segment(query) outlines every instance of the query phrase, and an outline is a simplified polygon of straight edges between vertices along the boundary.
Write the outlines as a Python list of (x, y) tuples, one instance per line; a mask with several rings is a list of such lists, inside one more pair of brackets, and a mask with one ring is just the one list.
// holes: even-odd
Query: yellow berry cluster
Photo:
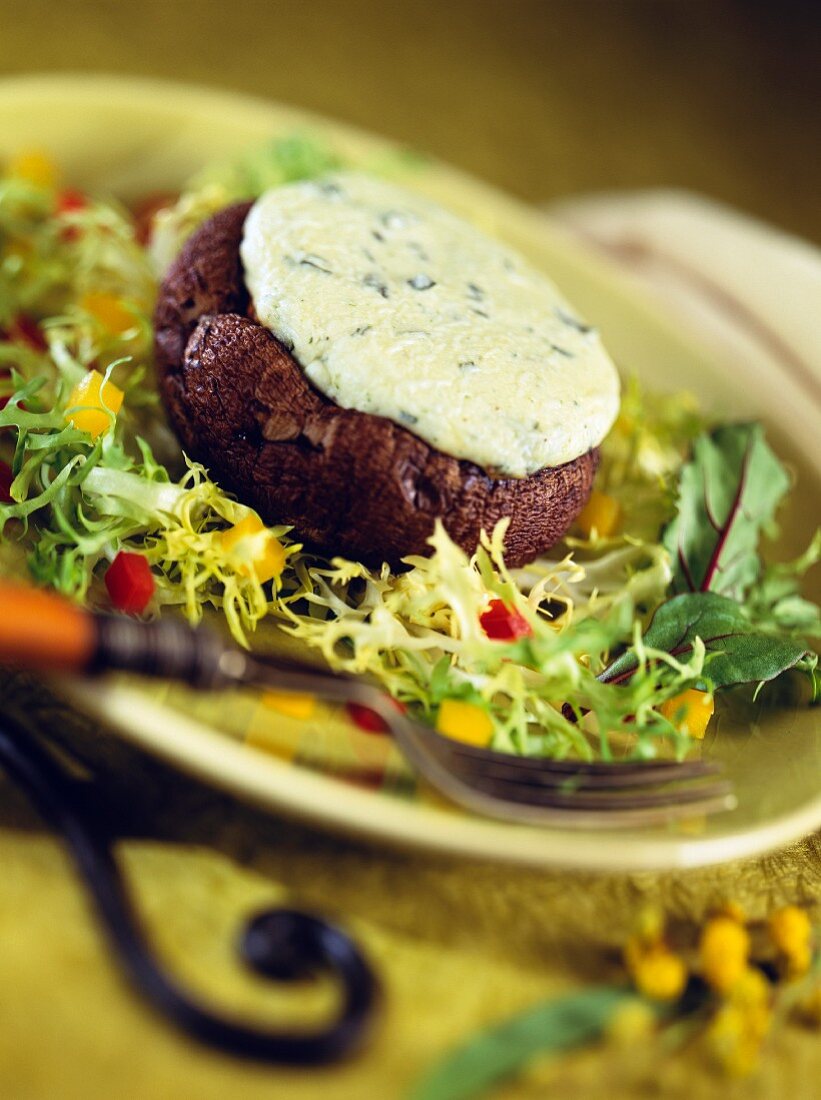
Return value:
[(749, 1074), (758, 1064), (761, 1047), (770, 1027), (772, 1015), (772, 987), (761, 971), (750, 965), (751, 938), (741, 913), (733, 906), (709, 919), (702, 931), (699, 943), (699, 957), (701, 976), (721, 1000), (707, 1028), (706, 1039), (708, 1051), (719, 1066), (730, 1075), (739, 1076)]
[(779, 955), (779, 962), (786, 977), (793, 978), (803, 975), (810, 967), (812, 960), (812, 929), (809, 917), (805, 911), (794, 906), (788, 906), (773, 913), (768, 922), (768, 929), (770, 938)]
[(806, 1023), (821, 1022), (821, 982), (812, 983), (813, 942), (809, 914), (793, 905), (775, 911), (767, 920), (769, 966), (762, 968), (751, 961), (752, 938), (740, 908), (731, 903), (709, 918), (698, 937), (696, 960), (690, 968), (668, 943), (663, 915), (655, 909), (643, 910), (624, 950), (625, 965), (638, 992), (652, 1001), (671, 1001), (681, 996), (691, 975), (706, 985), (708, 1002), (715, 1006), (704, 1036), (707, 1050), (715, 1064), (730, 1075), (746, 1075), (757, 1067), (763, 1042), (771, 1026), (778, 985), (764, 974), (791, 982), (802, 979), (809, 984), (805, 996), (796, 1001), (798, 1016)]
[(702, 931), (699, 944), (699, 951), (701, 974), (705, 981), (719, 994), (727, 994), (747, 970), (750, 950), (750, 936), (744, 924), (733, 915), (723, 913), (710, 919)]
[(759, 1063), (761, 1046), (771, 1026), (773, 992), (772, 987), (761, 971), (749, 966), (743, 969), (720, 1003), (707, 1028), (706, 1039), (708, 1051), (718, 1066), (731, 1076), (744, 1076), (753, 1071)]
[(634, 933), (628, 938), (624, 952), (625, 964), (637, 990), (651, 1000), (670, 1001), (677, 999), (683, 993), (687, 980), (687, 968), (682, 958), (671, 950), (664, 937), (664, 918), (658, 910), (646, 909), (641, 913)]

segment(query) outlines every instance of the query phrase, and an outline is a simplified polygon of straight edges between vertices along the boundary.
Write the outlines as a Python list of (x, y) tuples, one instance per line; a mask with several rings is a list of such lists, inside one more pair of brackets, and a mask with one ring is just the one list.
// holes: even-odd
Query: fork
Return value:
[(599, 828), (652, 825), (732, 809), (736, 804), (732, 786), (717, 764), (705, 760), (593, 763), (526, 757), (475, 747), (443, 735), (398, 711), (387, 694), (363, 679), (327, 671), (304, 662), (265, 658), (245, 652), (203, 627), (192, 627), (177, 618), (147, 622), (83, 610), (52, 594), (22, 586), (0, 584), (0, 663), (40, 670), (91, 674), (117, 670), (179, 681), (203, 691), (248, 686), (315, 696), (337, 704), (353, 703), (371, 710), (383, 721), (409, 765), (448, 800), (479, 815), (523, 824)]

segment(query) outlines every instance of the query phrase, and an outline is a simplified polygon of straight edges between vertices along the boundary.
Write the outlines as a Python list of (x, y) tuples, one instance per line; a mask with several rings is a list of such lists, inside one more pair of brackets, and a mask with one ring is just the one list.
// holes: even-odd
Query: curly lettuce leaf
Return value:
[[(671, 738), (681, 752), (688, 743), (656, 709), (661, 702), (699, 681), (703, 655), (696, 647), (685, 661), (659, 653), (627, 687), (609, 685), (596, 678), (614, 649), (634, 637), (634, 603), (623, 586), (621, 598), (606, 601), (597, 615), (574, 614), (574, 585), (583, 582), (585, 568), (563, 561), (525, 596), (503, 561), (504, 522), (470, 557), (455, 545), (439, 522), (431, 539), (432, 556), (407, 558), (408, 569), (399, 575), (335, 558), (329, 568), (296, 561), (297, 585), (280, 597), (285, 630), (320, 651), (332, 667), (355, 674), (372, 676), (429, 721), (435, 721), (438, 707), (447, 698), (465, 699), (485, 708), (494, 727), (493, 745), (502, 750), (559, 757), (611, 758), (625, 741), (634, 755), (654, 756), (660, 739)], [(503, 599), (528, 621), (533, 635), (506, 644), (486, 637), (480, 618), (492, 599)], [(556, 620), (543, 596), (555, 581), (564, 595), (564, 613)], [(580, 604), (589, 603), (591, 593), (580, 590)]]
[[(30, 542), (29, 567), (35, 579), (81, 601), (102, 602), (101, 576), (119, 550), (141, 552), (151, 565), (156, 585), (156, 606), (180, 605), (191, 622), (199, 621), (207, 604), (222, 608), (235, 639), (247, 645), (247, 634), (269, 611), (269, 595), (252, 573), (243, 571), (223, 550), (221, 533), (251, 511), (221, 491), (198, 464), (190, 464), (183, 477), (174, 483), (143, 440), (136, 439), (137, 459), (109, 431), (93, 442), (88, 434), (66, 426), (63, 402), (59, 399), (51, 411), (38, 414), (21, 409), (19, 398), (37, 392), (33, 383), (0, 412), (0, 423), (17, 429), (11, 503), (0, 503), (0, 535), (16, 520), (37, 519), (16, 535)], [(282, 540), (287, 528), (273, 528), (273, 533)], [(286, 555), (297, 553), (298, 546), (288, 544)]]
[(515, 582), (533, 603), (549, 602), (559, 610), (571, 607), (576, 617), (592, 616), (600, 617), (616, 603), (627, 597), (639, 611), (653, 610), (665, 597), (671, 580), (670, 556), (662, 545), (625, 534), (620, 536), (590, 539), (567, 537), (564, 543), (569, 552), (560, 562), (546, 557), (539, 558), (528, 566), (513, 572)]
[[(181, 477), (174, 481), (165, 466), (157, 461), (149, 444), (134, 432), (138, 420), (127, 411), (120, 414), (110, 428), (96, 439), (72, 426), (68, 417), (72, 381), (85, 371), (69, 349), (69, 320), (62, 320), (57, 337), (50, 328), (50, 357), (22, 364), (50, 371), (26, 381), (17, 369), (11, 375), (12, 394), (0, 412), (0, 440), (10, 458), (13, 477), (9, 501), (0, 501), (0, 543), (20, 543), (33, 578), (77, 600), (106, 606), (103, 574), (120, 549), (141, 553), (151, 565), (156, 587), (154, 607), (179, 605), (190, 620), (197, 622), (208, 604), (221, 608), (236, 640), (247, 645), (247, 635), (270, 610), (271, 593), (223, 549), (222, 533), (250, 511), (219, 489), (199, 464), (189, 464)], [(118, 373), (131, 365), (115, 361), (106, 369), (130, 395), (135, 385), (144, 385), (135, 372), (121, 380)], [(286, 527), (271, 529), (286, 545), (286, 558), (300, 549), (286, 540)]]
[(657, 543), (659, 532), (675, 513), (676, 486), (680, 468), (697, 436), (706, 428), (706, 422), (693, 395), (688, 393), (656, 394), (642, 388), (635, 377), (629, 377), (624, 388), (619, 416), (601, 447), (601, 462), (597, 477), (597, 487), (618, 501), (623, 519), (622, 530), (648, 543)]

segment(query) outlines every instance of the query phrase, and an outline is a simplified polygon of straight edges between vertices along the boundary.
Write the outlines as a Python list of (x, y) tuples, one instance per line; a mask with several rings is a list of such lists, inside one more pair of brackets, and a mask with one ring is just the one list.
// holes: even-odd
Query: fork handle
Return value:
[(22, 585), (3, 583), (0, 587), (0, 663), (44, 671), (56, 670), (82, 672), (91, 664), (96, 648), (96, 628), (93, 616), (66, 600), (54, 594)]
[(86, 673), (107, 670), (127, 671), (149, 676), (180, 680), (194, 687), (212, 689), (244, 681), (251, 663), (244, 653), (203, 628), (193, 628), (178, 620), (166, 619), (147, 623), (122, 616), (105, 615), (84, 610), (58, 595), (27, 586), (0, 583), (0, 664), (48, 672), (55, 671)]

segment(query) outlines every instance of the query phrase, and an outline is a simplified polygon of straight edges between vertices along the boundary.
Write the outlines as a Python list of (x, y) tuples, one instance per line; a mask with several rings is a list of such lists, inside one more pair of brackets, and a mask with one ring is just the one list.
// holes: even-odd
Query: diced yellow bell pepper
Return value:
[(576, 521), (578, 527), (585, 537), (590, 537), (594, 529), (600, 537), (608, 537), (617, 531), (621, 518), (621, 509), (618, 501), (609, 495), (594, 489)]
[(49, 156), (41, 150), (32, 149), (22, 150), (10, 159), (5, 166), (5, 174), (12, 178), (23, 181), (44, 189), (50, 189), (57, 186), (58, 174), (56, 166)]
[(245, 735), (244, 744), (285, 761), (292, 761), (296, 756), (298, 749), (298, 739), (291, 728), (284, 727), (280, 724), (272, 723), (269, 716), (265, 721), (259, 721), (251, 727)]
[(88, 313), (109, 333), (113, 335), (119, 335), (135, 327), (137, 322), (133, 312), (128, 309), (119, 298), (110, 293), (91, 291), (83, 294), (80, 298), (78, 304), (82, 310)]
[(484, 747), (489, 744), (493, 731), (493, 723), (488, 713), (478, 705), (465, 701), (453, 699), (444, 699), (439, 708), (436, 724), (437, 730), (446, 736), (479, 747)]
[(316, 707), (316, 699), (314, 695), (296, 693), (272, 691), (266, 691), (261, 697), (261, 701), (264, 706), (285, 715), (299, 719), (308, 719), (314, 714)]
[(709, 693), (690, 689), (664, 702), (658, 709), (661, 714), (677, 727), (679, 731), (697, 739), (703, 739), (714, 710), (714, 699)]
[(223, 550), (232, 557), (238, 560), (238, 572), (246, 576), (254, 575), (259, 582), (263, 583), (274, 578), (278, 579), (284, 569), (286, 558), (284, 548), (255, 513), (250, 513), (247, 517), (224, 532), (221, 537)]
[(87, 432), (95, 439), (112, 425), (112, 416), (116, 416), (122, 406), (123, 398), (123, 391), (110, 381), (106, 381), (98, 371), (92, 369), (73, 389), (69, 397), (67, 419), (75, 429)]

